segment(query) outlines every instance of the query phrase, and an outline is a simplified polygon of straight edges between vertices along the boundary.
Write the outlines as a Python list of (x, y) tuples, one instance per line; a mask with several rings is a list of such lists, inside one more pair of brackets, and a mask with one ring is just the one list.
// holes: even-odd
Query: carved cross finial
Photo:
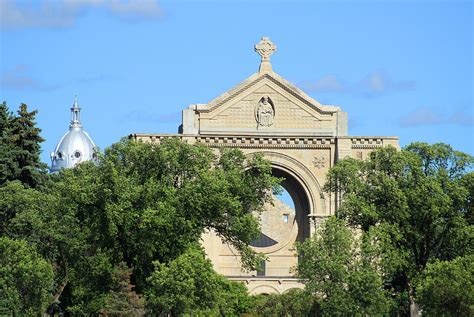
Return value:
[(255, 50), (261, 57), (262, 62), (271, 60), (270, 59), (270, 57), (277, 48), (270, 40), (268, 37), (262, 37), (260, 42), (259, 43), (255, 45)]
[(262, 37), (261, 41), (257, 44), (255, 46), (255, 50), (261, 57), (261, 59), (260, 72), (265, 71), (271, 71), (270, 56), (276, 51), (277, 47), (272, 43), (268, 37)]

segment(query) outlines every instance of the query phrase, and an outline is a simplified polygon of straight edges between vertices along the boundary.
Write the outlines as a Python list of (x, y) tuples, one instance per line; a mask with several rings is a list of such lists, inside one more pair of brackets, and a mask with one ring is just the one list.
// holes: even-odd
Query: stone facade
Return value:
[(337, 106), (323, 105), (310, 97), (274, 72), (270, 63), (270, 55), (277, 50), (267, 37), (254, 47), (261, 57), (260, 70), (232, 89), (206, 104), (193, 104), (183, 111), (181, 133), (177, 135), (147, 134), (132, 134), (133, 139), (148, 142), (159, 142), (164, 138), (177, 137), (191, 144), (202, 143), (213, 148), (234, 147), (241, 149), (247, 156), (259, 152), (271, 162), (274, 175), (285, 179), (282, 184), (293, 200), (295, 207), (293, 212), (288, 210), (279, 215), (285, 207), (278, 203), (274, 207), (269, 207), (262, 217), (263, 240), (253, 248), (257, 251), (264, 253), (268, 259), (260, 271), (246, 272), (241, 269), (238, 255), (235, 250), (221, 242), (220, 238), (212, 232), (205, 234), (202, 240), (208, 256), (213, 263), (216, 271), (230, 278), (244, 282), (252, 293), (282, 293), (292, 288), (299, 288), (303, 286), (293, 275), (293, 269), (297, 263), (294, 247), (294, 241), (302, 241), (313, 234), (318, 225), (328, 216), (333, 215), (340, 201), (337, 195), (329, 195), (322, 192), (321, 188), (324, 184), (327, 171), (340, 159), (347, 157), (364, 160), (370, 152), (379, 147), (389, 146), (399, 147), (397, 137), (366, 136), (347, 136), (347, 114)]

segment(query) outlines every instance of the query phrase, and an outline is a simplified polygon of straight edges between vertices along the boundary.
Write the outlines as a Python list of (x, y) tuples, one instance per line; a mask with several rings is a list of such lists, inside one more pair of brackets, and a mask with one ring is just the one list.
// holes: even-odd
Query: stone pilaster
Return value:
[(312, 237), (315, 233), (321, 226), (327, 218), (327, 216), (323, 216), (311, 214), (312, 215), (308, 215), (310, 223), (310, 236)]

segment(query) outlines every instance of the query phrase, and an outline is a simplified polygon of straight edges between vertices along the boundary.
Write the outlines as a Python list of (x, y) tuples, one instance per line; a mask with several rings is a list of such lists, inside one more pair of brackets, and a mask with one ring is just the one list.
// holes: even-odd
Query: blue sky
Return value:
[(474, 154), (473, 58), (473, 2), (451, 1), (306, 1), (162, 1), (132, 0), (18, 1), (2, 0), (0, 4), (1, 23), (0, 62), (1, 82), (0, 99), (7, 101), (11, 109), (16, 109), (22, 101), (38, 111), (38, 124), (46, 141), (43, 145), (42, 159), (49, 164), (49, 154), (68, 128), (74, 95), (78, 95), (84, 127), (102, 149), (130, 133), (140, 132), (161, 133), (175, 133), (181, 121), (180, 111), (190, 104), (208, 102), (257, 71), (260, 57), (252, 50), (262, 36), (269, 36), (279, 49), (272, 57), (272, 69), (324, 104), (338, 105), (349, 113), (349, 135), (398, 135), (402, 146), (414, 141), (445, 142), (462, 151)]

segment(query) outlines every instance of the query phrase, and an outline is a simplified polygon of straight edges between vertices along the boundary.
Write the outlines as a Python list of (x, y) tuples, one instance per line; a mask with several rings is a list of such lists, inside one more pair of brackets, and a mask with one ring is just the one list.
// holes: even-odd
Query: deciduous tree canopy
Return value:
[(474, 187), (473, 158), (444, 144), (415, 143), (400, 151), (393, 148), (383, 148), (373, 152), (367, 161), (348, 159), (339, 161), (329, 172), (324, 190), (343, 197), (335, 217), (329, 218), (313, 237), (297, 246), (299, 260), (297, 272), (307, 288), (285, 294), (250, 298), (244, 286), (227, 280), (215, 272), (199, 246), (201, 235), (207, 230), (212, 230), (241, 253), (243, 262), (250, 269), (262, 260), (248, 245), (259, 234), (258, 221), (252, 215), (270, 201), (272, 188), (278, 190), (277, 180), (272, 176), (270, 164), (258, 155), (247, 157), (239, 150), (214, 151), (204, 146), (187, 144), (175, 139), (163, 140), (161, 144), (147, 144), (123, 140), (106, 149), (98, 163), (87, 162), (54, 175), (46, 175), (44, 164), (39, 161), (41, 137), (34, 121), (36, 113), (22, 104), (17, 114), (11, 113), (4, 102), (0, 107), (0, 314), (37, 315), (61, 307), (69, 313), (80, 315), (143, 315), (146, 311), (154, 313), (190, 313), (236, 315), (246, 312), (267, 315), (353, 315), (408, 314), (410, 303), (413, 315), (419, 306), (429, 315), (472, 315), (474, 304), (472, 282), (474, 227)]
[(398, 296), (402, 312), (407, 303), (403, 298), (410, 298), (413, 312), (417, 308), (414, 301), (416, 293), (415, 284), (430, 262), (440, 260), (450, 261), (459, 256), (473, 254), (474, 229), (472, 225), (473, 187), (472, 156), (453, 150), (450, 146), (443, 144), (428, 145), (424, 143), (413, 143), (400, 152), (393, 148), (384, 148), (373, 152), (367, 162), (348, 159), (339, 162), (329, 173), (325, 190), (333, 192), (342, 192), (343, 202), (337, 212), (339, 217), (346, 220), (352, 228), (362, 230), (364, 238), (378, 255), (383, 276), (392, 293)]
[(377, 271), (375, 255), (367, 251), (361, 244), (360, 238), (348, 228), (344, 221), (335, 217), (331, 217), (325, 222), (315, 235), (298, 246), (299, 261), (297, 271), (299, 277), (304, 281), (307, 292), (315, 297), (317, 309), (323, 316), (337, 315), (341, 316), (350, 315), (383, 315), (389, 312), (391, 305), (387, 292), (383, 288), (383, 281)]
[[(0, 203), (1, 233), (4, 237), (24, 239), (29, 245), (34, 246), (45, 260), (52, 264), (55, 274), (55, 282), (50, 291), (53, 295), (46, 304), (51, 304), (58, 300), (71, 312), (81, 314), (96, 314), (110, 302), (110, 292), (116, 284), (113, 277), (119, 265), (123, 262), (132, 269), (131, 282), (135, 285), (137, 293), (144, 294), (151, 284), (147, 279), (155, 270), (154, 261), (166, 265), (179, 258), (192, 246), (197, 245), (204, 230), (213, 230), (242, 253), (246, 264), (250, 267), (259, 261), (259, 257), (248, 247), (248, 243), (258, 234), (258, 223), (251, 212), (261, 209), (271, 196), (271, 190), (277, 184), (271, 173), (270, 164), (257, 155), (247, 158), (239, 151), (229, 149), (216, 154), (207, 147), (183, 143), (176, 139), (169, 139), (159, 145), (138, 143), (124, 140), (108, 148), (98, 164), (84, 163), (73, 169), (62, 171), (45, 191), (33, 189), (18, 181), (7, 182), (0, 187)], [(227, 292), (219, 297), (233, 297)]]

